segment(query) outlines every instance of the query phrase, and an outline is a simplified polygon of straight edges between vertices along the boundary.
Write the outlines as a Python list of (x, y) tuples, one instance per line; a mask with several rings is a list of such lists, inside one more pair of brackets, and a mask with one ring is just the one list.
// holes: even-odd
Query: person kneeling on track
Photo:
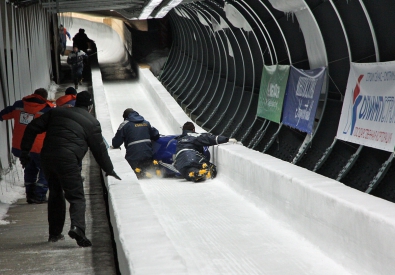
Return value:
[(177, 137), (177, 141), (175, 161), (173, 164), (175, 167), (186, 180), (196, 182), (203, 181), (210, 178), (215, 178), (217, 172), (214, 164), (210, 163), (208, 159), (203, 154), (203, 146), (210, 146), (228, 142), (230, 138), (218, 135), (218, 136), (207, 133), (196, 133), (194, 124), (191, 122), (186, 122), (182, 128), (183, 132), (181, 136)]
[[(153, 160), (153, 154), (152, 141), (158, 140), (160, 136), (159, 131), (155, 128), (137, 112), (131, 108), (129, 108), (124, 111), (123, 116), (124, 121), (120, 125), (115, 136), (112, 138), (112, 148), (119, 148), (123, 143), (126, 149), (126, 153), (125, 158), (135, 173), (138, 179), (147, 178), (151, 178), (152, 174), (148, 171), (152, 168), (152, 165), (157, 165), (157, 161)], [(157, 169), (157, 173), (159, 173), (160, 169)]]

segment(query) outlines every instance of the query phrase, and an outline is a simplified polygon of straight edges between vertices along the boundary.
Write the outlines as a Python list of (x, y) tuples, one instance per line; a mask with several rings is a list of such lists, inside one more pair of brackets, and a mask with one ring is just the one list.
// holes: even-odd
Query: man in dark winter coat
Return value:
[(65, 197), (70, 204), (71, 229), (68, 233), (71, 238), (76, 239), (78, 245), (83, 247), (92, 246), (91, 242), (85, 235), (85, 210), (86, 206), (83, 185), (79, 165), (89, 148), (97, 162), (107, 175), (120, 179), (115, 172), (101, 133), (100, 123), (89, 113), (88, 109), (93, 103), (91, 96), (86, 90), (77, 94), (75, 108), (55, 108), (30, 123), (26, 129), (21, 144), (21, 155), (20, 160), (23, 167), (29, 159), (29, 153), (36, 135), (46, 131), (46, 136), (41, 153), (41, 162), (49, 187), (48, 210), (49, 232), (49, 242), (55, 242), (64, 238), (62, 233), (65, 220), (66, 208)]
[(191, 122), (186, 122), (182, 127), (183, 132), (181, 136), (177, 137), (176, 156), (173, 164), (183, 177), (189, 181), (199, 182), (209, 178), (214, 178), (216, 175), (216, 169), (215, 165), (209, 162), (203, 154), (203, 146), (210, 146), (228, 142), (230, 138), (223, 136), (217, 136), (207, 133), (200, 134), (195, 132), (195, 125)]
[(85, 52), (87, 52), (89, 48), (89, 44), (95, 41), (89, 39), (84, 29), (80, 28), (78, 33), (73, 37), (73, 44), (74, 44), (81, 50)]
[(123, 143), (126, 149), (126, 153), (125, 158), (128, 162), (136, 174), (138, 178), (151, 177), (152, 175), (147, 171), (153, 163), (153, 157), (152, 140), (154, 141), (159, 138), (159, 131), (155, 128), (151, 126), (149, 122), (144, 119), (144, 118), (131, 108), (129, 108), (124, 111), (123, 116), (124, 120), (120, 125), (115, 136), (112, 140), (112, 146), (115, 148), (119, 148)]
[(84, 67), (84, 61), (88, 58), (87, 54), (83, 51), (79, 50), (78, 46), (77, 45), (73, 45), (73, 50), (69, 55), (67, 59), (67, 63), (71, 66), (73, 78), (74, 79), (75, 89), (78, 89), (78, 84), (82, 82), (82, 75)]

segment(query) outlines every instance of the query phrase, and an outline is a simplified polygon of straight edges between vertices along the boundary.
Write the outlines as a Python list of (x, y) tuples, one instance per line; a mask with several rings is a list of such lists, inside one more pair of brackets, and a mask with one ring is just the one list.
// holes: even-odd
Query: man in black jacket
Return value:
[(37, 134), (47, 132), (41, 154), (41, 162), (44, 173), (48, 181), (49, 193), (48, 204), (49, 242), (55, 242), (64, 238), (62, 233), (65, 220), (66, 208), (65, 197), (70, 204), (71, 229), (68, 233), (71, 238), (76, 239), (78, 246), (87, 247), (92, 245), (90, 241), (85, 235), (85, 210), (86, 206), (82, 179), (79, 166), (89, 147), (96, 161), (107, 174), (119, 179), (115, 172), (102, 136), (100, 123), (88, 111), (93, 103), (90, 93), (84, 91), (77, 94), (75, 108), (55, 108), (30, 123), (26, 129), (21, 144), (21, 155), (20, 160), (23, 167), (29, 160), (29, 152)]
[(223, 136), (216, 136), (209, 133), (204, 133), (200, 134), (195, 132), (195, 125), (191, 122), (186, 122), (182, 127), (183, 132), (181, 136), (177, 137), (176, 155), (174, 165), (175, 167), (186, 180), (196, 182), (203, 181), (208, 178), (214, 178), (216, 175), (216, 166), (210, 162), (203, 154), (203, 146), (210, 146), (228, 142), (230, 138)]
[(73, 51), (70, 52), (68, 57), (67, 59), (67, 63), (72, 66), (71, 67), (73, 77), (76, 91), (78, 88), (78, 83), (82, 84), (82, 78), (84, 66), (84, 60), (88, 59), (88, 55), (83, 51), (80, 50), (77, 45), (73, 45)]
[(120, 125), (115, 136), (112, 140), (112, 146), (115, 148), (119, 148), (123, 143), (126, 149), (126, 153), (125, 158), (132, 168), (138, 178), (149, 178), (153, 176), (148, 171), (153, 163), (153, 152), (151, 140), (156, 141), (159, 137), (159, 131), (155, 128), (137, 112), (131, 108), (129, 108), (124, 111), (123, 116), (124, 120)]

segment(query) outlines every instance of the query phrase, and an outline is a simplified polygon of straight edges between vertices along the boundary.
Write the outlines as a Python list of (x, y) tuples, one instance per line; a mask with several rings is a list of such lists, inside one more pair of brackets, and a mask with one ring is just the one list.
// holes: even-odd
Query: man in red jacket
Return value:
[(73, 87), (68, 87), (65, 91), (65, 95), (60, 97), (56, 100), (56, 107), (74, 107), (75, 105), (76, 100), (77, 92)]
[[(14, 119), (14, 125), (12, 141), (12, 152), (14, 156), (19, 158), (21, 153), (21, 141), (27, 126), (33, 119), (40, 116), (55, 106), (49, 101), (47, 101), (48, 94), (47, 90), (41, 88), (36, 90), (33, 94), (25, 97), (21, 100), (16, 101), (12, 106), (8, 106), (0, 112), (0, 121)], [(31, 160), (24, 170), (24, 179), (26, 191), (26, 199), (29, 204), (36, 203), (42, 203), (47, 201), (46, 196), (48, 188), (48, 184), (44, 176), (40, 163), (40, 154), (43, 143), (46, 134), (44, 133), (37, 136), (33, 145), (30, 155)]]

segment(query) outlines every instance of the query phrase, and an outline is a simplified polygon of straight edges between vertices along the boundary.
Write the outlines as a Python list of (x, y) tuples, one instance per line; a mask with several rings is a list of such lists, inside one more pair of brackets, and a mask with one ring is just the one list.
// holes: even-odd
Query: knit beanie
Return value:
[(83, 106), (87, 107), (93, 104), (93, 102), (91, 94), (87, 91), (83, 91), (77, 94), (75, 106)]
[(68, 87), (65, 91), (65, 95), (77, 95), (77, 90), (76, 92), (75, 88), (71, 87)]

